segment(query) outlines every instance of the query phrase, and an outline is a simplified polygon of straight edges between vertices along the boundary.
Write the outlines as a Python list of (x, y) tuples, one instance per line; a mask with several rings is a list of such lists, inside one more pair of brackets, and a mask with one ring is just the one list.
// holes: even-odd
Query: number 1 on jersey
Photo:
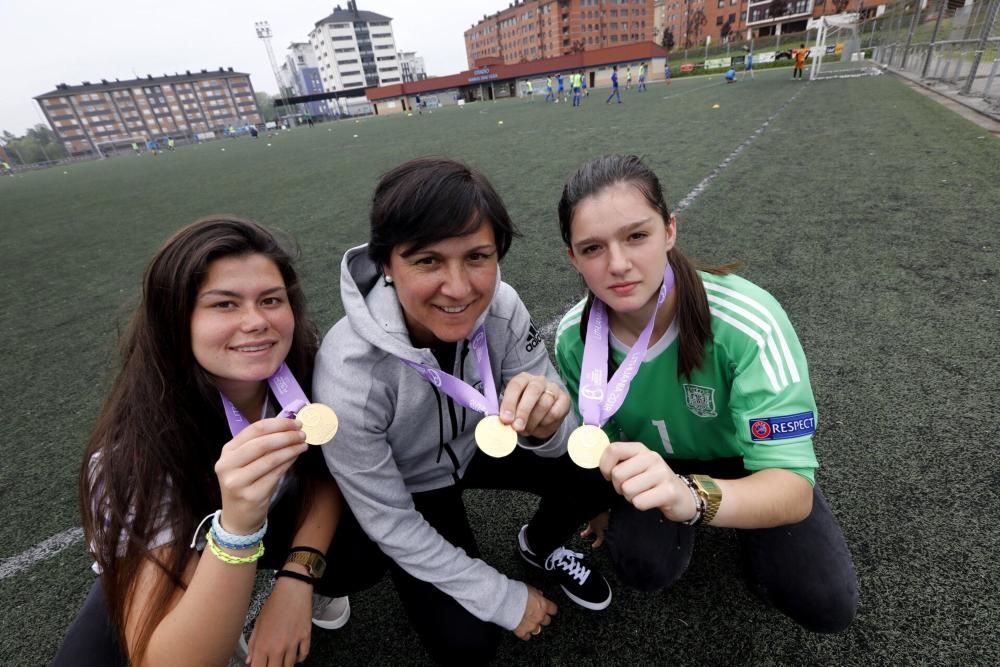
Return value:
[(665, 422), (664, 420), (652, 420), (652, 423), (656, 428), (659, 434), (663, 448), (665, 453), (672, 454), (673, 450), (670, 441)]

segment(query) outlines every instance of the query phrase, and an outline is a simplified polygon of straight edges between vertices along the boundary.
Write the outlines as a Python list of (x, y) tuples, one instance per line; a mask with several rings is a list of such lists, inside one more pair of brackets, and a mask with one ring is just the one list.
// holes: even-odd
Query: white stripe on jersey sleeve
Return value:
[(557, 327), (556, 340), (562, 335), (565, 330), (573, 326), (581, 321), (583, 308), (585, 304), (585, 299), (573, 306), (564, 316)]
[(793, 382), (797, 383), (801, 379), (795, 363), (781, 328), (770, 311), (757, 301), (732, 289), (706, 281), (702, 281), (706, 290), (718, 292), (747, 304), (765, 316), (774, 328)]
[(743, 323), (716, 309), (710, 308), (710, 313), (721, 320), (731, 325), (747, 335), (757, 343), (759, 350), (759, 357), (762, 365), (771, 383), (775, 393), (780, 392), (781, 388), (765, 353), (766, 345), (763, 339), (758, 332), (754, 331)]
[(725, 308), (745, 318), (758, 327), (764, 335), (768, 349), (777, 368), (780, 382), (783, 387), (788, 385), (788, 380), (785, 373), (784, 364), (776, 346), (772, 327), (752, 313), (730, 301), (718, 297), (712, 294), (708, 294), (707, 297), (709, 302)]

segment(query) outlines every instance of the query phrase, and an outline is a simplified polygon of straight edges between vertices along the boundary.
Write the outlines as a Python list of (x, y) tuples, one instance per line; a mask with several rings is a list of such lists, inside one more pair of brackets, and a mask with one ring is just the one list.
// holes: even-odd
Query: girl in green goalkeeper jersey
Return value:
[[(580, 390), (592, 398), (594, 369), (583, 370), (586, 333), (600, 320), (589, 321), (595, 298), (607, 308), (606, 339), (610, 344), (608, 376), (621, 363), (653, 317), (651, 337), (623, 404), (601, 425), (612, 443), (604, 452), (599, 467), (618, 494), (610, 510), (591, 521), (583, 535), (595, 535), (595, 548), (605, 542), (621, 579), (640, 590), (660, 590), (675, 584), (691, 562), (696, 524), (739, 529), (742, 563), (753, 592), (806, 628), (819, 632), (841, 632), (853, 621), (857, 604), (857, 580), (842, 532), (814, 478), (818, 463), (811, 443), (817, 420), (805, 357), (792, 325), (776, 300), (761, 288), (730, 273), (731, 266), (699, 270), (677, 250), (677, 219), (668, 211), (657, 176), (636, 157), (611, 155), (584, 164), (566, 183), (559, 206), (560, 229), (570, 260), (588, 286), (588, 297), (565, 314), (557, 333), (556, 354), (560, 372), (579, 410)], [(656, 307), (661, 286), (672, 271), (673, 285), (661, 307)]]

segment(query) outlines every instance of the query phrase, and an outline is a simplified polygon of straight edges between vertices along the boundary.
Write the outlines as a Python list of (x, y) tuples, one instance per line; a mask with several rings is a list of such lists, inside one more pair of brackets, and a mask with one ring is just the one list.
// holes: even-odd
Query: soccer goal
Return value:
[(809, 78), (812, 80), (876, 75), (881, 73), (881, 69), (865, 64), (864, 53), (860, 48), (859, 25), (859, 14), (854, 12), (810, 18), (806, 30), (817, 30), (817, 36)]

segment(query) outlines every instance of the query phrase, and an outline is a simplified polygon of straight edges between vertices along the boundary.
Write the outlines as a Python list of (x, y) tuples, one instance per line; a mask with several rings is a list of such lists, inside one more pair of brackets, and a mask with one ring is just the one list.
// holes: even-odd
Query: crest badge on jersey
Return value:
[(715, 388), (689, 384), (683, 384), (687, 407), (695, 415), (701, 417), (716, 417), (717, 413), (714, 398)]

